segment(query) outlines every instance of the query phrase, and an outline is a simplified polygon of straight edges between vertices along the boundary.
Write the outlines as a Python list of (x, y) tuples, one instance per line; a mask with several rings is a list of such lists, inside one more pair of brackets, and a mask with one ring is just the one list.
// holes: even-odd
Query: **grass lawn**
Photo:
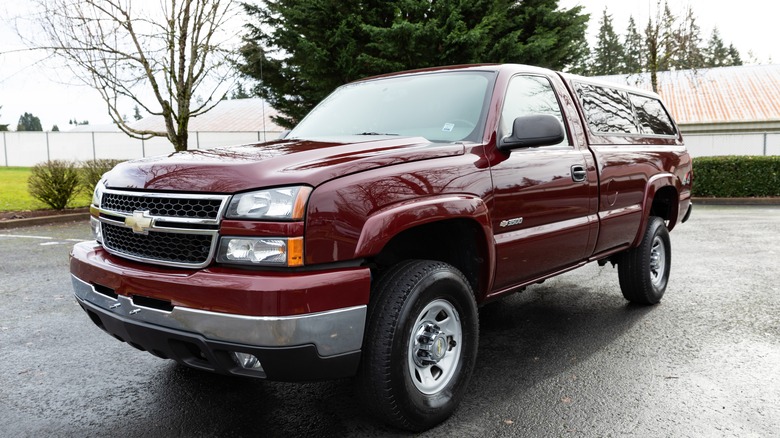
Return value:
[[(31, 168), (15, 167), (0, 167), (0, 211), (34, 210), (45, 209), (51, 209), (47, 205), (31, 197), (28, 192), (27, 181), (31, 173)], [(91, 200), (91, 195), (79, 194), (70, 202), (69, 207), (83, 207), (88, 206)]]

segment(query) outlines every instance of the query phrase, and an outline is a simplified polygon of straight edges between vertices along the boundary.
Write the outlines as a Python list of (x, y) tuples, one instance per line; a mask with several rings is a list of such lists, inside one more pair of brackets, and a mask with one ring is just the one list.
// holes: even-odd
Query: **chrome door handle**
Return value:
[(575, 165), (571, 167), (571, 176), (573, 181), (578, 182), (584, 182), (587, 178), (587, 171), (584, 166), (580, 165)]

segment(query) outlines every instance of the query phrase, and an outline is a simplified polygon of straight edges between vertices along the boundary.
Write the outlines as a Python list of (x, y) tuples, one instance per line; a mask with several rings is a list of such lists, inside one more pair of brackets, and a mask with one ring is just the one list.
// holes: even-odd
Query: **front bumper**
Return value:
[[(154, 293), (166, 293), (166, 281), (158, 282), (159, 289), (140, 291), (124, 284), (138, 286), (133, 277), (155, 276), (135, 265), (121, 270), (119, 289), (108, 288), (103, 284), (111, 282), (119, 260), (97, 258), (90, 244), (79, 244), (72, 254), (71, 267), (75, 297), (94, 323), (117, 339), (160, 357), (172, 359), (189, 366), (223, 374), (233, 374), (287, 381), (327, 379), (354, 376), (359, 362), (366, 316), (366, 305), (359, 303), (346, 307), (299, 314), (276, 316), (258, 316), (192, 308), (175, 301), (159, 306), (160, 301), (148, 297)], [(234, 357), (235, 353), (251, 354), (259, 360), (261, 367), (244, 369)], [(188, 281), (203, 282), (179, 277), (179, 294), (189, 288)], [(256, 301), (262, 301), (263, 292), (255, 291)], [(277, 291), (269, 291), (268, 298), (276, 297)], [(258, 283), (267, 283), (264, 278), (258, 277)], [(332, 284), (334, 289), (344, 285)]]

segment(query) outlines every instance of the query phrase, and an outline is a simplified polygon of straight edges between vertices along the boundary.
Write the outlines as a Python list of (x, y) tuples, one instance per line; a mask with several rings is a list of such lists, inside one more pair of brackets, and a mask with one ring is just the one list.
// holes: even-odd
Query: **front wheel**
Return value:
[(655, 304), (659, 302), (665, 293), (670, 273), (671, 261), (671, 247), (669, 233), (663, 219), (659, 217), (651, 216), (640, 245), (625, 252), (618, 261), (618, 271), (620, 287), (624, 297), (632, 303), (643, 304)]
[(400, 263), (384, 274), (373, 290), (358, 381), (365, 407), (382, 420), (396, 427), (414, 431), (423, 431), (447, 419), (455, 409), (465, 393), (476, 359), (478, 336), (478, 320), (476, 304), (472, 290), (464, 276), (453, 266), (441, 262), (420, 260)]

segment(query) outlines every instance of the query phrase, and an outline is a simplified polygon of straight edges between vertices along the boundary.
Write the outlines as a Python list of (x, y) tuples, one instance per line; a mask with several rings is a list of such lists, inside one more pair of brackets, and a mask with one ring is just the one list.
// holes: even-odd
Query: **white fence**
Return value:
[[(0, 166), (30, 167), (38, 163), (56, 159), (75, 160), (81, 161), (100, 158), (131, 159), (173, 153), (173, 147), (165, 138), (157, 138), (143, 141), (130, 138), (123, 133), (113, 132), (2, 132), (2, 155), (0, 155)], [(716, 134), (696, 134), (684, 135), (685, 142), (692, 156), (741, 155), (780, 155), (780, 133), (774, 133)], [(243, 144), (275, 139), (281, 132), (191, 132), (189, 138), (189, 149), (204, 149), (235, 144)]]
[[(120, 132), (2, 132), (2, 155), (0, 155), (0, 166), (31, 167), (38, 163), (58, 159), (83, 161), (93, 159), (109, 158), (114, 159), (131, 159), (172, 153), (174, 149), (167, 139), (159, 137), (148, 140), (133, 139)], [(280, 132), (191, 132), (188, 141), (188, 149), (204, 149), (220, 146), (251, 143), (279, 138)]]

